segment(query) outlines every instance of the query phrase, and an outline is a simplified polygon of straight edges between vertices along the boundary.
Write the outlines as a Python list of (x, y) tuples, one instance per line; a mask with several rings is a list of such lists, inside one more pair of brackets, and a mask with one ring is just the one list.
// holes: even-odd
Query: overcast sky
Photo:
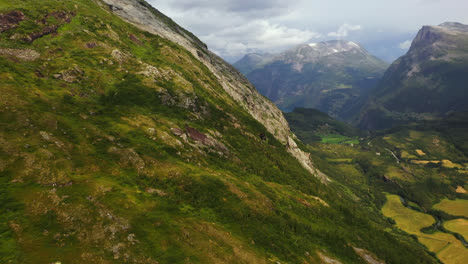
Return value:
[(409, 47), (412, 38), (423, 25), (437, 25), (447, 21), (453, 21), (468, 24), (468, 0), (305, 0), (148, 0), (153, 6), (170, 17), (180, 25), (192, 32), (208, 45), (210, 49), (231, 62), (236, 60), (247, 53), (256, 52), (280, 52), (286, 49), (302, 43), (338, 39), (352, 40), (362, 43), (367, 49), (383, 59), (390, 61), (403, 54)]

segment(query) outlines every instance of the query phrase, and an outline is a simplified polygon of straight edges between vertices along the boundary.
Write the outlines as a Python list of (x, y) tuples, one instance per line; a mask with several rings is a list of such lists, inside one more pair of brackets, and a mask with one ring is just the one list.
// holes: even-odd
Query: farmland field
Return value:
[(455, 200), (444, 199), (439, 203), (434, 206), (435, 209), (440, 210), (452, 215), (457, 216), (461, 216), (468, 217), (468, 200), (457, 199)]
[(468, 240), (468, 220), (464, 219), (454, 219), (456, 220), (451, 220), (444, 223), (444, 227), (449, 231), (457, 233), (461, 235), (466, 239), (464, 240)]
[(322, 143), (331, 144), (359, 144), (359, 140), (355, 138), (352, 138), (345, 136), (337, 134), (322, 134), (318, 135), (322, 138)]
[(430, 215), (415, 211), (405, 207), (402, 203), (399, 196), (395, 195), (387, 195), (387, 201), (382, 209), (382, 213), (386, 216), (391, 218), (396, 221), (396, 226), (402, 230), (410, 234), (416, 235), (419, 241), (431, 251), (434, 252), (441, 261), (446, 264), (463, 264), (468, 263), (468, 250), (452, 235), (446, 233), (438, 232), (431, 234), (426, 234), (421, 232), (422, 228), (430, 226), (435, 223), (435, 219)]

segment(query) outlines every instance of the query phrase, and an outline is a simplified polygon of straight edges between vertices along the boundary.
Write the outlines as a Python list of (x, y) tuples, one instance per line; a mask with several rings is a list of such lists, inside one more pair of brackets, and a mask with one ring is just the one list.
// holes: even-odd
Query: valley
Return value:
[[(422, 130), (415, 126), (397, 128), (377, 135), (361, 135), (358, 144), (344, 142), (332, 144), (319, 141), (309, 141), (308, 148), (320, 169), (329, 175), (343, 175), (338, 180), (348, 192), (356, 194), (371, 207), (376, 206), (381, 209), (382, 214), (396, 223), (392, 232), (405, 232), (412, 235), (432, 252), (444, 263), (464, 263), (468, 260), (466, 211), (468, 207), (468, 197), (464, 188), (468, 182), (467, 167), (460, 165), (466, 163), (466, 156), (443, 134), (434, 130)], [(313, 118), (310, 114), (306, 123), (296, 122), (298, 113), (294, 115), (286, 114), (294, 132), (300, 136), (306, 131), (313, 133), (312, 124), (319, 122), (320, 118)], [(337, 131), (343, 124), (338, 121), (328, 120), (329, 131)], [(344, 136), (351, 135), (341, 130)]]
[(413, 235), (432, 252), (434, 252), (443, 263), (454, 264), (460, 264), (468, 262), (468, 249), (464, 244), (451, 234), (443, 233), (439, 231), (435, 231), (432, 233), (423, 233), (421, 230), (434, 224), (437, 221), (430, 215), (421, 213), (405, 207), (401, 202), (401, 197), (394, 195), (387, 195), (387, 201), (382, 210), (383, 214), (395, 221), (398, 228)]

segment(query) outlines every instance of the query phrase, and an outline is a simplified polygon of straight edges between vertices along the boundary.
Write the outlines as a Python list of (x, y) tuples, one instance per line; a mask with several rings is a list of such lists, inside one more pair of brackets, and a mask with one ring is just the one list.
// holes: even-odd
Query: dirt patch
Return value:
[(204, 143), (207, 141), (207, 136), (204, 134), (195, 129), (190, 127), (186, 125), (185, 128), (187, 134), (192, 140), (197, 141)]
[(443, 161), (442, 159), (443, 166), (449, 168), (457, 168), (464, 169), (462, 168), (464, 167), (459, 164), (453, 163), (452, 161), (445, 159)]
[(458, 186), (456, 190), (456, 192), (462, 194), (466, 194), (467, 192), (462, 186)]
[(441, 162), (437, 160), (434, 161), (420, 160), (419, 160), (412, 160), (411, 163), (419, 165), (426, 165), (430, 163), (437, 164)]
[(88, 42), (90, 43), (86, 43), (85, 46), (87, 48), (92, 49), (98, 46), (99, 45), (95, 42)]
[(39, 58), (41, 54), (31, 49), (0, 49), (0, 55), (12, 58), (15, 58), (24, 61), (33, 61)]
[(11, 11), (11, 12), (4, 14), (0, 14), (0, 33), (16, 28), (19, 24), (22, 21), (26, 19), (25, 15), (22, 12), (18, 11)]
[(419, 156), (425, 156), (426, 154), (426, 153), (419, 149), (416, 150), (416, 151)]

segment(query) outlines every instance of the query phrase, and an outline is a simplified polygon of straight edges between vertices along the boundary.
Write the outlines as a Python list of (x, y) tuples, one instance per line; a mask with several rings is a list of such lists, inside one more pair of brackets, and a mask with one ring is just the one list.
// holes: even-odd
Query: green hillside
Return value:
[[(306, 147), (298, 141), (301, 149), (289, 141), (287, 145), (280, 138), (286, 127), (277, 111), (236, 78), (237, 72), (209, 53), (199, 40), (141, 0), (98, 1), (90, 0), (20, 0), (0, 0), (0, 47), (0, 263), (152, 263), (331, 263), (365, 263), (369, 257), (383, 263), (437, 263), (437, 259), (423, 246), (407, 234), (396, 229), (388, 219), (383, 217), (373, 198), (362, 189), (355, 190), (339, 181), (346, 175), (313, 153), (319, 167), (332, 179), (328, 182), (312, 174), (304, 160)], [(188, 40), (194, 49), (187, 49), (158, 35), (145, 31), (145, 27), (122, 19), (129, 11), (144, 10), (165, 33)], [(253, 95), (240, 100), (235, 90)], [(255, 115), (254, 106), (269, 109)], [(369, 172), (365, 174), (356, 173), (356, 180), (367, 177)], [(250, 99), (257, 101), (246, 105), (240, 103)]]

